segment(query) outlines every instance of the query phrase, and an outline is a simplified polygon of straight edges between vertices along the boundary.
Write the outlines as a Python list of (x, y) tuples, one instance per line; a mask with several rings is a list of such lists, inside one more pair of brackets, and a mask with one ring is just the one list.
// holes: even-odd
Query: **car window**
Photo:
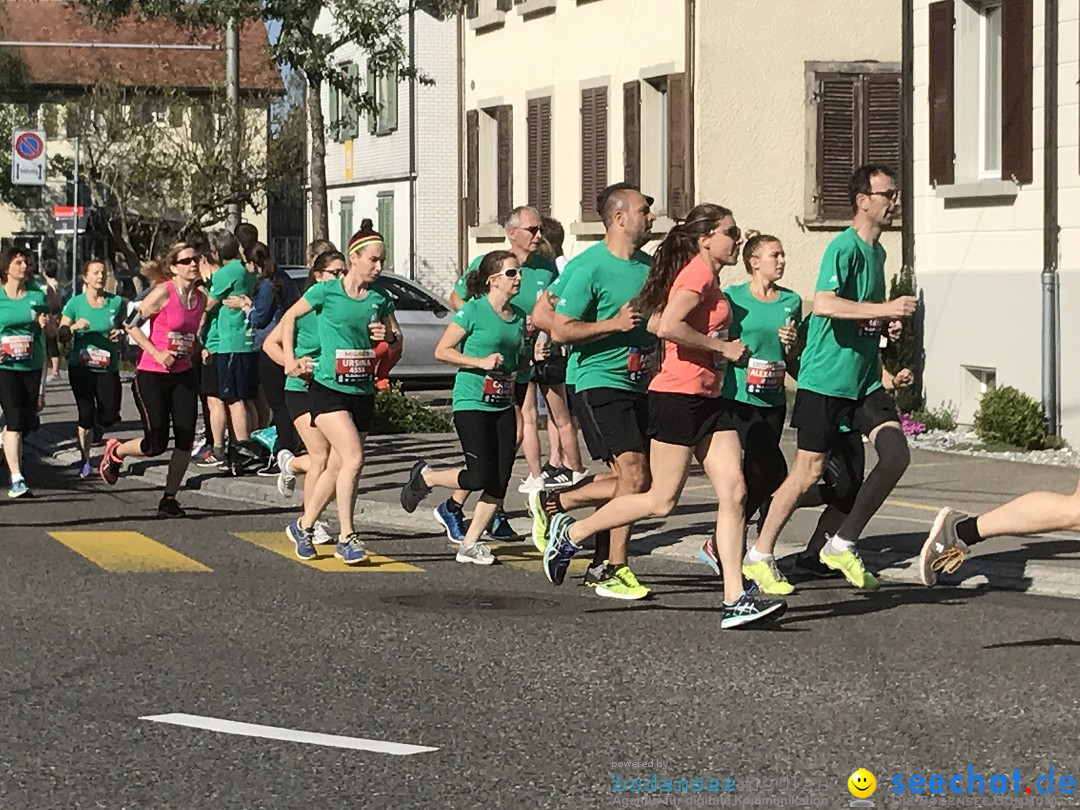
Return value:
[(399, 280), (384, 276), (377, 280), (373, 285), (383, 289), (393, 300), (397, 309), (405, 311), (431, 311), (442, 308), (440, 304), (414, 287)]

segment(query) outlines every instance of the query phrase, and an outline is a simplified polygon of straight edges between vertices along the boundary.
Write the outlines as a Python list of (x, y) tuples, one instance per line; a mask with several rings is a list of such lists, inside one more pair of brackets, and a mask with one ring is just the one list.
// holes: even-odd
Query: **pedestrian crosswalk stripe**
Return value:
[(53, 538), (105, 570), (124, 573), (192, 572), (212, 572), (210, 568), (138, 532), (130, 531), (62, 531), (49, 533)]
[(423, 572), (417, 566), (369, 551), (364, 561), (357, 565), (348, 565), (334, 556), (333, 545), (315, 546), (319, 555), (316, 559), (308, 561), (301, 560), (296, 557), (293, 543), (286, 537), (283, 531), (261, 532), (233, 533), (237, 537), (294, 561), (321, 571), (336, 572), (353, 571), (404, 572)]
[[(508, 545), (491, 546), (492, 552), (501, 564), (508, 564), (514, 567), (543, 574), (543, 555), (531, 545), (516, 544)], [(571, 560), (567, 575), (583, 575), (591, 559), (586, 555), (582, 555)]]

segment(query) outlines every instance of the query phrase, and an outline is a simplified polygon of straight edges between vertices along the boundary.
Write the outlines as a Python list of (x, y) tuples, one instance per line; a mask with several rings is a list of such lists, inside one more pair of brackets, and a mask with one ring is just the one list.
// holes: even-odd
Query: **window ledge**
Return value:
[(547, 11), (555, 11), (557, 0), (525, 0), (525, 2), (521, 3), (516, 6), (519, 14), (524, 17)]
[(496, 222), (482, 225), (469, 227), (469, 236), (478, 241), (503, 241), (506, 237), (506, 231), (504, 227)]
[(942, 199), (965, 199), (1017, 197), (1020, 188), (1018, 184), (1010, 180), (981, 180), (973, 182), (937, 186), (935, 190), (936, 197)]
[(469, 29), (475, 31), (480, 31), (505, 26), (506, 12), (502, 10), (493, 10), (481, 14), (473, 18), (469, 22)]

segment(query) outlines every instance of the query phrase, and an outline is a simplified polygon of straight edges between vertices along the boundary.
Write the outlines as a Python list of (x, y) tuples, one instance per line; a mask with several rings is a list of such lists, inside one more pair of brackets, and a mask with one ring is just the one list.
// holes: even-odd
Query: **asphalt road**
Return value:
[[(79, 483), (65, 470), (34, 467), (35, 499), (0, 503), (0, 690), (2, 701), (0, 808), (612, 807), (627, 799), (681, 800), (683, 806), (720, 805), (720, 793), (646, 793), (612, 789), (634, 777), (734, 780), (727, 799), (804, 799), (804, 806), (847, 807), (847, 775), (864, 766), (877, 776), (876, 807), (911, 806), (890, 793), (892, 774), (1021, 773), (1021, 792), (1043, 773), (1080, 775), (1077, 753), (1080, 603), (982, 590), (930, 590), (898, 584), (866, 596), (832, 584), (806, 587), (774, 629), (719, 630), (719, 585), (694, 564), (654, 555), (636, 561), (638, 576), (656, 588), (655, 599), (632, 606), (606, 601), (573, 584), (550, 587), (522, 545), (503, 547), (502, 564), (489, 568), (456, 564), (441, 538), (368, 525), (369, 545), (386, 558), (356, 571), (323, 570), (276, 553), (289, 513), (188, 494), (189, 521), (156, 521), (150, 517), (159, 494), (136, 478), (108, 491), (99, 483)], [(405, 756), (214, 732), (139, 719), (169, 712), (438, 749)]]

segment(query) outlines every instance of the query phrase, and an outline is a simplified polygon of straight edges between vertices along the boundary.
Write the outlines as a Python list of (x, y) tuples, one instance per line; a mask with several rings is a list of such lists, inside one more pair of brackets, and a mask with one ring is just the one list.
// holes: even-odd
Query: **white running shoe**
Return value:
[(521, 483), (518, 488), (519, 493), (526, 494), (544, 489), (544, 480), (542, 476), (536, 478), (530, 474)]
[(317, 521), (313, 527), (314, 534), (312, 542), (316, 545), (323, 545), (337, 542), (337, 538), (329, 532), (329, 527), (324, 521)]
[(281, 449), (277, 456), (277, 462), (279, 469), (277, 477), (277, 488), (281, 496), (288, 498), (293, 494), (295, 486), (296, 476), (291, 472), (290, 467), (291, 463), (294, 458), (294, 454), (287, 449)]

